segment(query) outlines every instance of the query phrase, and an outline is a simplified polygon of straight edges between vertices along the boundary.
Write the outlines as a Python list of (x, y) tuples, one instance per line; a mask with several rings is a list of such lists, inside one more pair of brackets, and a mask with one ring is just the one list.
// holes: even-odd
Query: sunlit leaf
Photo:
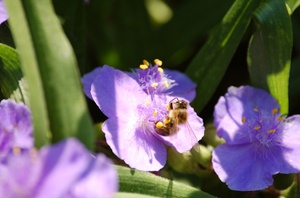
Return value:
[(49, 132), (49, 126), (47, 112), (46, 104), (43, 90), (41, 77), (39, 73), (38, 65), (33, 44), (31, 41), (31, 34), (26, 20), (26, 16), (20, 0), (11, 1), (9, 0), (5, 0), (6, 7), (8, 11), (9, 15), (9, 22), (15, 42), (18, 47), (18, 49), (21, 65), (22, 70), (27, 77), (30, 105), (33, 117), (35, 145), (38, 147), (40, 147), (48, 143), (47, 133)]
[(291, 13), (295, 11), (295, 10), (300, 4), (300, 0), (287, 0), (285, 1), (287, 5), (289, 10), (290, 10)]
[(281, 107), (281, 113), (285, 114), (288, 113), (288, 87), (290, 67), (290, 62), (293, 43), (293, 39), (291, 21), (284, 2), (280, 0), (276, 1), (266, 0), (261, 2), (260, 6), (258, 8), (254, 13), (256, 21), (257, 29), (252, 38), (249, 45), (248, 58), (248, 64), (250, 76), (253, 85), (269, 91), (278, 101)]
[[(42, 94), (38, 101), (46, 102), (48, 112), (47, 116), (50, 122), (50, 127), (52, 134), (53, 141), (55, 142), (70, 136), (75, 136), (81, 140), (88, 148), (92, 148), (93, 142), (93, 130), (82, 89), (79, 73), (75, 56), (72, 48), (64, 33), (59, 21), (55, 14), (50, 0), (37, 1), (33, 0), (19, 1), (21, 0), (11, 1), (6, 1), (9, 11), (14, 14), (21, 12), (23, 15), (17, 18), (11, 17), (12, 30), (16, 44), (20, 52), (22, 67), (26, 68), (24, 71), (26, 79), (39, 78), (39, 82), (34, 82), (38, 85), (44, 88), (39, 87)], [(30, 101), (35, 95), (35, 91), (32, 89), (33, 83), (28, 83), (30, 94)], [(31, 107), (35, 108), (36, 103), (31, 103)], [(26, 38), (22, 35), (26, 29)], [(26, 62), (29, 58), (33, 63)], [(29, 49), (30, 55), (25, 51)], [(21, 22), (17, 19), (22, 18)], [(39, 117), (39, 114), (34, 115)]]

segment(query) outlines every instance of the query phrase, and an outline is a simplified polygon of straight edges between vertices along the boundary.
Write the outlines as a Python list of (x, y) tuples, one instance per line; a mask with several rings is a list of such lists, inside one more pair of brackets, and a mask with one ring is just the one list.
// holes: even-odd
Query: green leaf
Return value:
[(199, 113), (210, 99), (221, 80), (240, 42), (242, 37), (250, 22), (253, 11), (257, 7), (259, 0), (237, 0), (232, 6), (227, 13), (219, 25), (212, 34), (193, 60), (186, 71), (186, 74), (191, 77), (192, 80), (197, 83), (197, 94), (196, 98), (193, 102), (193, 106)]
[(39, 148), (40, 147), (48, 143), (47, 132), (49, 132), (49, 126), (47, 114), (47, 111), (42, 84), (41, 76), (39, 74), (38, 64), (36, 59), (35, 52), (31, 39), (30, 28), (29, 30), (28, 26), (25, 13), (22, 7), (22, 4), (20, 0), (10, 1), (12, 0), (5, 0), (6, 7), (8, 11), (9, 17), (9, 22), (12, 32), (14, 40), (18, 48), (22, 70), (27, 79), (31, 112), (33, 116), (34, 132), (35, 146)]
[[(184, 4), (178, 9), (174, 9), (174, 15), (170, 21), (159, 30), (157, 38), (159, 39), (158, 45), (154, 46), (154, 51), (156, 56), (159, 55), (159, 58), (164, 58), (169, 59), (170, 55), (174, 59), (179, 59), (175, 56), (179, 50), (188, 45), (194, 45), (195, 42), (199, 42), (199, 38), (206, 35), (208, 31), (221, 21), (226, 12), (230, 7), (234, 1), (232, 0), (221, 1), (217, 0), (211, 0), (207, 1), (199, 0), (182, 1), (181, 3)], [(175, 65), (179, 64), (177, 61)]]
[(123, 167), (119, 166), (116, 166), (119, 176), (120, 182), (119, 180), (120, 186), (120, 192), (137, 193), (159, 197), (189, 198), (195, 197), (207, 198), (214, 197), (210, 195), (197, 189), (181, 183), (163, 178), (147, 172), (143, 172)]
[(115, 198), (157, 198), (157, 196), (144, 195), (136, 193), (129, 193), (119, 192), (115, 194)]
[(257, 25), (257, 30), (252, 37), (249, 45), (248, 58), (248, 66), (251, 80), (253, 85), (269, 91), (279, 102), (281, 109), (281, 113), (286, 114), (288, 113), (288, 87), (290, 67), (290, 62), (293, 42), (291, 20), (284, 2), (280, 0), (275, 1), (271, 0), (266, 0), (261, 2), (260, 6), (258, 8), (254, 13)]
[(15, 49), (3, 44), (0, 44), (0, 85), (1, 91), (5, 98), (9, 98), (13, 99), (17, 101), (21, 101), (28, 105), (29, 107), (29, 102), (27, 84), (26, 80), (24, 79), (22, 71), (20, 65), (19, 57)]
[(57, 0), (52, 0), (55, 10), (59, 17), (66, 35), (70, 41), (74, 50), (78, 63), (81, 73), (85, 73), (86, 65), (85, 59), (86, 53), (86, 39), (85, 37), (86, 29), (85, 20), (86, 22), (85, 11), (86, 6), (83, 0), (63, 0), (65, 1)]
[(300, 4), (300, 0), (287, 0), (285, 1), (288, 7), (290, 13), (294, 12), (296, 9)]
[[(44, 91), (43, 96), (39, 100), (46, 101), (48, 113), (53, 140), (55, 142), (70, 136), (74, 136), (80, 139), (88, 148), (92, 148), (93, 142), (93, 130), (91, 121), (83, 93), (76, 61), (73, 50), (68, 40), (65, 35), (57, 17), (54, 12), (53, 7), (50, 0), (37, 1), (33, 0), (20, 1), (20, 0), (13, 1), (7, 0), (6, 3), (10, 12), (10, 16), (15, 15), (15, 13), (22, 12), (24, 15), (11, 21), (12, 29), (16, 43), (21, 55), (22, 67), (27, 67), (30, 71), (24, 73), (27, 79), (39, 77), (41, 81), (36, 84), (42, 85)], [(32, 65), (25, 62), (28, 59), (35, 61), (36, 72), (31, 72)], [(28, 47), (32, 53), (29, 57), (24, 56)], [(22, 33), (24, 29), (28, 30), (28, 35), (24, 38)], [(22, 26), (20, 26), (19, 18), (22, 18)], [(35, 95), (31, 88), (29, 93)], [(18, 4), (19, 8), (15, 8), (14, 4)], [(31, 103), (33, 107), (36, 103)], [(26, 44), (22, 45), (25, 40)]]

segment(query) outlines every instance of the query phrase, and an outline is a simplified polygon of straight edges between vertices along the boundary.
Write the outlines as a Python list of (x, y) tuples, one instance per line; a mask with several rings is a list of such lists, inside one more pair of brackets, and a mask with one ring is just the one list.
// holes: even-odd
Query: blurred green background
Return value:
[[(300, 2), (296, 0), (285, 1), (289, 6), (289, 16), (284, 5), (284, 1), (258, 0), (209, 0), (133, 0), (129, 1), (115, 0), (90, 0), (88, 4), (80, 0), (53, 0), (54, 9), (75, 53), (81, 76), (97, 67), (106, 64), (125, 71), (135, 68), (145, 59), (152, 62), (156, 57), (163, 61), (163, 67), (180, 70), (190, 76), (198, 85), (197, 96), (192, 105), (199, 116), (203, 118), (206, 125), (206, 134), (213, 134), (214, 130), (211, 125), (214, 106), (219, 98), (226, 93), (228, 87), (250, 84), (258, 78), (264, 78), (250, 74), (247, 59), (256, 60), (254, 56), (249, 59), (249, 42), (254, 33), (261, 29), (263, 24), (258, 17), (262, 16), (257, 8), (265, 2), (281, 20), (272, 24), (275, 28), (274, 34), (271, 30), (267, 34), (278, 36), (277, 41), (268, 46), (287, 52), (288, 60), (291, 52), (291, 58), (290, 77), (285, 80), (289, 82), (288, 89), (288, 96), (279, 94), (278, 99), (289, 109), (284, 112), (291, 114), (299, 114), (300, 110), (300, 12), (297, 8)], [(196, 162), (190, 165), (197, 165), (198, 171), (191, 173), (181, 172), (175, 168), (170, 159), (175, 156), (169, 156), (169, 165), (162, 170), (160, 174), (168, 178), (175, 178), (191, 184), (217, 196), (236, 197), (244, 196), (251, 197), (276, 197), (280, 193), (274, 188), (268, 189), (267, 193), (259, 192), (242, 193), (229, 191), (225, 184), (221, 183), (213, 172), (209, 164), (202, 167)], [(0, 42), (15, 47), (8, 23), (0, 25)], [(105, 117), (94, 103), (86, 98), (94, 123), (103, 122)], [(109, 152), (109, 147), (98, 137), (101, 152)], [(217, 145), (208, 145), (209, 137), (205, 137), (201, 142), (208, 150)], [(279, 62), (282, 60), (279, 54), (271, 54), (272, 60)], [(284, 43), (280, 43), (282, 38), (288, 38), (290, 49)], [(258, 64), (253, 66), (256, 71), (262, 66)], [(115, 163), (122, 164), (122, 162), (115, 159)], [(283, 34), (276, 34), (276, 29)], [(288, 29), (289, 25), (290, 21), (292, 28)], [(287, 26), (280, 26), (287, 23)], [(178, 158), (185, 156), (177, 156), (173, 153)], [(255, 55), (255, 50), (251, 52)], [(272, 84), (270, 89), (272, 93)]]

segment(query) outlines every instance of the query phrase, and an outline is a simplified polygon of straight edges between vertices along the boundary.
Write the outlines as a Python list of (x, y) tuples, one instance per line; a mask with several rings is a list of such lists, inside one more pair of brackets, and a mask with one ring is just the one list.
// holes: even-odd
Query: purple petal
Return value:
[(221, 181), (225, 182), (231, 190), (246, 191), (259, 190), (264, 189), (273, 184), (273, 180), (272, 175), (279, 172), (277, 171), (278, 167), (274, 162), (276, 154), (269, 153), (263, 157), (259, 157), (257, 152), (254, 147), (255, 145), (250, 144), (234, 145), (224, 144), (217, 147), (213, 152), (213, 156), (212, 160), (214, 169)]
[(68, 192), (71, 186), (82, 173), (86, 168), (89, 164), (91, 156), (80, 142), (73, 138), (69, 139), (58, 143), (58, 144), (47, 147), (43, 147), (40, 152), (41, 158), (44, 164), (44, 165), (40, 179), (39, 184), (36, 189), (37, 190), (36, 197), (43, 197), (47, 198), (60, 197)]
[(12, 154), (8, 156), (5, 163), (0, 163), (0, 195), (5, 195), (6, 198), (27, 197), (34, 197), (32, 195), (35, 189), (35, 187), (38, 181), (42, 166), (40, 159), (36, 156), (34, 156), (30, 153), (26, 152), (18, 155)]
[(0, 146), (0, 150), (6, 149), (10, 149), (14, 147), (27, 148), (33, 148), (33, 139), (32, 135), (33, 129), (31, 121), (31, 113), (29, 108), (22, 103), (17, 103), (12, 100), (2, 100), (0, 104), (0, 118), (1, 116), (0, 125), (0, 139), (1, 141)]
[(300, 115), (296, 115), (290, 117), (285, 120), (285, 125), (282, 138), (282, 144), (281, 142), (282, 148), (282, 155), (280, 156), (285, 163), (281, 168), (281, 173), (293, 173), (300, 172), (300, 157), (299, 159), (300, 153), (300, 134), (299, 130), (300, 126)]
[(96, 68), (92, 71), (84, 75), (81, 80), (82, 81), (84, 93), (86, 94), (86, 96), (93, 100), (92, 98), (91, 91), (91, 87), (93, 83), (96, 78), (100, 73), (100, 72), (103, 67), (98, 67)]
[(5, 21), (8, 19), (8, 15), (3, 1), (4, 0), (0, 0), (0, 25)]
[(174, 70), (164, 69), (165, 74), (169, 76), (171, 79), (175, 80), (177, 85), (168, 90), (168, 94), (169, 92), (171, 93), (170, 96), (178, 97), (183, 98), (188, 101), (191, 102), (195, 98), (196, 94), (196, 85), (188, 76), (183, 73), (179, 71)]
[(94, 197), (109, 198), (113, 197), (114, 193), (118, 191), (118, 177), (116, 169), (112, 166), (112, 162), (102, 154), (98, 154), (95, 158), (93, 158), (92, 162), (89, 167), (87, 167), (86, 171), (80, 178), (72, 187), (68, 194), (68, 198), (87, 198)]
[(131, 116), (126, 113), (135, 113), (131, 110), (136, 109), (136, 105), (142, 102), (147, 98), (147, 96), (135, 80), (130, 77), (125, 73), (107, 66), (104, 66), (102, 70), (99, 71), (99, 74), (94, 81), (92, 85), (91, 92), (92, 97), (95, 102), (104, 114), (109, 117), (119, 115), (120, 117)]
[(179, 131), (173, 135), (169, 136), (159, 136), (167, 145), (171, 145), (176, 148), (177, 151), (181, 153), (188, 151), (203, 137), (204, 133), (204, 131), (203, 120), (199, 117), (197, 115), (192, 107), (188, 106), (188, 123), (186, 124), (179, 125)]
[[(165, 165), (166, 161), (166, 151), (164, 146), (162, 142), (157, 139), (150, 131), (141, 131), (135, 127), (137, 127), (137, 123), (129, 119), (125, 116), (120, 118), (110, 118), (103, 124), (102, 129), (105, 134), (106, 140), (112, 150), (119, 158), (124, 160), (130, 167), (135, 168), (142, 171), (158, 171)], [(117, 126), (123, 126), (121, 128)]]
[(219, 137), (223, 138), (229, 143), (233, 142), (232, 141), (236, 131), (238, 131), (241, 126), (241, 124), (239, 124), (233, 120), (232, 119), (227, 110), (226, 101), (224, 97), (222, 95), (215, 106), (214, 115), (214, 124), (216, 127), (217, 133)]

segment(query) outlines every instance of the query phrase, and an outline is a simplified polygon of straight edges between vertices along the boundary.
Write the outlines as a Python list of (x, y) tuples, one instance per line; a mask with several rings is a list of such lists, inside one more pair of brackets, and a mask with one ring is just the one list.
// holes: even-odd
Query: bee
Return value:
[[(179, 130), (178, 125), (182, 124), (186, 124), (188, 125), (187, 121), (188, 119), (188, 114), (187, 110), (188, 104), (185, 100), (180, 100), (177, 98), (172, 99), (167, 105), (168, 114), (163, 121), (159, 121), (155, 122), (155, 130), (159, 135), (166, 136), (172, 135), (176, 133)], [(190, 131), (191, 130), (190, 126), (188, 126)], [(177, 100), (174, 102), (172, 101)]]

